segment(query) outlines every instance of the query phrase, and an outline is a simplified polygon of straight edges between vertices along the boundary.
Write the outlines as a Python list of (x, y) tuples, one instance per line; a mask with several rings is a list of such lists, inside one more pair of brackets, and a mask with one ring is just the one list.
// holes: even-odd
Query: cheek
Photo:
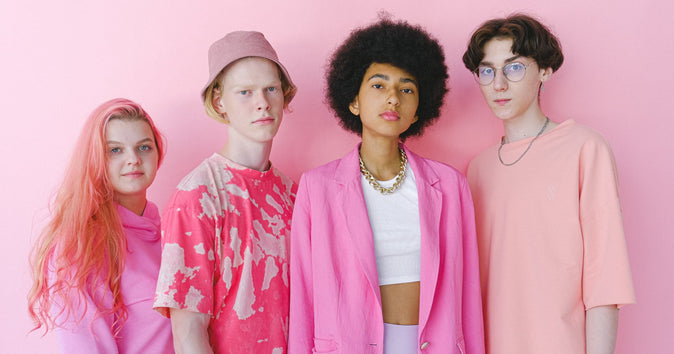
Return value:
[(147, 169), (149, 169), (155, 172), (158, 168), (158, 154), (156, 150), (153, 150), (152, 154), (149, 155), (144, 158), (144, 163)]
[(480, 91), (485, 99), (488, 97), (489, 93), (489, 89), (490, 85), (486, 86), (484, 86), (480, 85), (479, 87)]
[(119, 170), (119, 162), (113, 157), (111, 157), (107, 162), (107, 172), (109, 176), (113, 176), (116, 171), (118, 172)]

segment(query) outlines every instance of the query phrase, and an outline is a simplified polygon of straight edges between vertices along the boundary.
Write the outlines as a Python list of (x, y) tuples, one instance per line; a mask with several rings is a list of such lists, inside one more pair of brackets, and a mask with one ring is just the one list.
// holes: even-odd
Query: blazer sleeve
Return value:
[(463, 269), (462, 321), (463, 325), (464, 340), (467, 349), (467, 353), (485, 353), (483, 320), (479, 270), (479, 264), (473, 203), (469, 188), (466, 179), (462, 179), (461, 184), (462, 231), (463, 256), (464, 260)]
[(311, 209), (308, 186), (305, 175), (301, 177), (293, 213), (291, 232), (290, 263), (290, 318), (288, 348), (288, 353), (308, 353), (313, 346), (314, 320), (312, 252), (311, 241)]

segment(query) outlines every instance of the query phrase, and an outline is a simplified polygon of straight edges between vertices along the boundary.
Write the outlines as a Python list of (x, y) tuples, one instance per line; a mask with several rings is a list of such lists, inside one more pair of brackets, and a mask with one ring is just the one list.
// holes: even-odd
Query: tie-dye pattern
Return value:
[(201, 164), (181, 181), (165, 210), (162, 221), (162, 261), (154, 306), (161, 314), (168, 315), (168, 308), (178, 308), (212, 315), (209, 331), (211, 344), (217, 353), (285, 353), (288, 333), (288, 267), (290, 223), (296, 189), (293, 182), (274, 168), (264, 172), (255, 171), (236, 164), (215, 153)]

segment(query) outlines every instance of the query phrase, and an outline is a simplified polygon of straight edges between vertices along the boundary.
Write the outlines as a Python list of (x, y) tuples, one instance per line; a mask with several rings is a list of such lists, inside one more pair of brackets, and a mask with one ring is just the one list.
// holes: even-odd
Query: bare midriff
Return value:
[(419, 321), (419, 310), (420, 282), (411, 282), (407, 283), (384, 285), (380, 286), (381, 299), (382, 305), (383, 319), (385, 323), (400, 325), (417, 325)]

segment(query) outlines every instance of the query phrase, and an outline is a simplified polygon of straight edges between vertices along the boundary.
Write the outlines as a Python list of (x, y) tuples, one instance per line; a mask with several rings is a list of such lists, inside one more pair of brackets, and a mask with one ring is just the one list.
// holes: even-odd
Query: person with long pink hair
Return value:
[(159, 214), (157, 206), (146, 199), (146, 191), (153, 181), (164, 154), (164, 142), (151, 117), (136, 102), (119, 98), (104, 102), (92, 112), (85, 124), (77, 142), (63, 181), (52, 203), (52, 218), (35, 243), (31, 256), (33, 284), (28, 297), (29, 312), (35, 323), (34, 331), (43, 327), (45, 332), (56, 329), (61, 350), (65, 353), (173, 353), (170, 322), (151, 309), (161, 255)]

